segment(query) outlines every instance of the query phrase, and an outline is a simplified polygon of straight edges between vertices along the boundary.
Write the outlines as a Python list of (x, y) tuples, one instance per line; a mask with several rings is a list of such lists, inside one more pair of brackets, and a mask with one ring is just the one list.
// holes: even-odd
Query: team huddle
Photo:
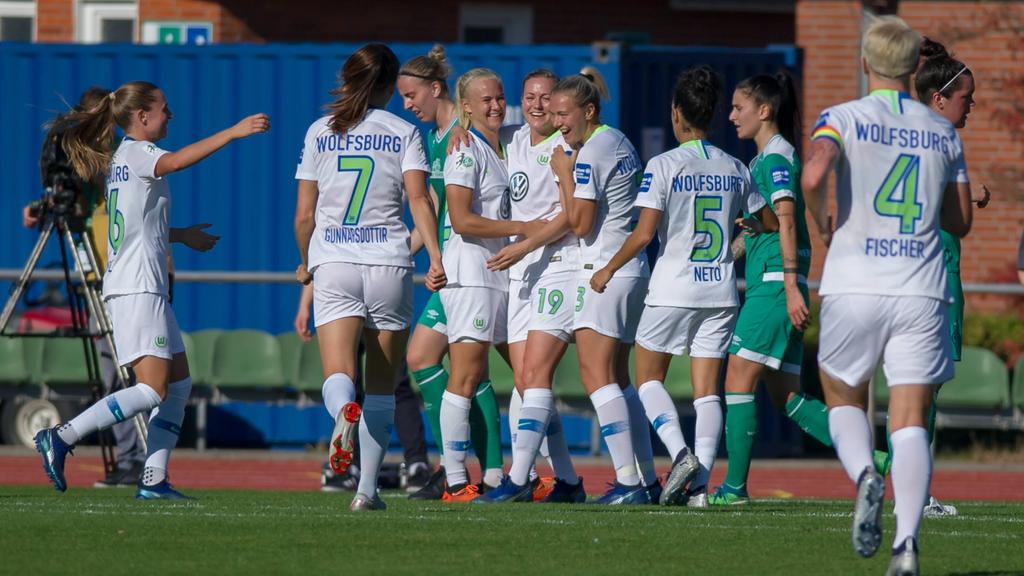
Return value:
[[(774, 403), (811, 436), (835, 449), (857, 490), (852, 542), (858, 553), (870, 557), (880, 545), (884, 476), (891, 471), (896, 497), (897, 531), (890, 574), (917, 573), (917, 530), (929, 497), (931, 458), (929, 439), (936, 387), (951, 378), (960, 340), (959, 277), (948, 268), (971, 224), (971, 195), (959, 136), (975, 90), (970, 71), (944, 52), (923, 55), (922, 38), (896, 17), (875, 20), (864, 34), (863, 67), (869, 78), (869, 96), (824, 110), (813, 130), (809, 161), (802, 165), (795, 146), (800, 139), (796, 91), (786, 74), (753, 76), (734, 87), (729, 117), (740, 138), (756, 142), (758, 153), (749, 166), (708, 142), (710, 124), (724, 94), (716, 71), (704, 65), (683, 72), (672, 94), (671, 124), (678, 146), (643, 163), (627, 136), (600, 120), (607, 88), (596, 69), (561, 78), (542, 68), (522, 78), (523, 126), (506, 126), (504, 80), (486, 67), (461, 74), (450, 99), (443, 47), (402, 64), (385, 44), (365, 45), (344, 63), (336, 99), (307, 131), (299, 162), (295, 233), (301, 256), (297, 279), (313, 286), (314, 314), (324, 369), (323, 401), (334, 422), (328, 461), (337, 474), (351, 466), (358, 436), (361, 474), (351, 511), (384, 510), (376, 482), (394, 424), (396, 374), (408, 369), (419, 384), (443, 462), (434, 496), (448, 503), (585, 502), (587, 497), (568, 450), (552, 392), (554, 372), (571, 343), (575, 343), (582, 383), (591, 400), (614, 467), (615, 481), (596, 503), (704, 507), (748, 503), (747, 479), (757, 424), (754, 390), (763, 379)], [(188, 167), (233, 140), (270, 129), (262, 114), (174, 153), (156, 148), (171, 115), (159, 88), (139, 81), (117, 89), (100, 107), (83, 113), (72, 158), (82, 174), (109, 174), (110, 260), (103, 294), (112, 314), (119, 360), (135, 369), (138, 384), (108, 396), (71, 421), (36, 436), (44, 467), (58, 490), (65, 491), (64, 460), (79, 437), (154, 408), (146, 466), (138, 498), (185, 498), (167, 482), (167, 468), (191, 385), (181, 336), (166, 297), (164, 262), (170, 241), (206, 251), (217, 240), (199, 228), (169, 229), (165, 174)], [(811, 244), (805, 212), (828, 247), (822, 283), (820, 368), (827, 404), (800, 391), (804, 330), (808, 326)], [(488, 359), (493, 345), (513, 369), (515, 388), (508, 410), (512, 437), (512, 467), (504, 469)], [(881, 360), (891, 389), (891, 453), (873, 451), (866, 409), (868, 381)], [(696, 422), (692, 444), (684, 438), (677, 409), (664, 384), (673, 358), (690, 357)], [(412, 333), (413, 254), (422, 247), (430, 256), (425, 285), (434, 293)], [(416, 126), (384, 110), (396, 91), (419, 120), (436, 125), (423, 140)], [(656, 476), (650, 434), (652, 427), (673, 460), (664, 484)], [(713, 490), (708, 485), (723, 432), (730, 460), (725, 481)], [(356, 403), (359, 342), (365, 344), (364, 399)], [(465, 464), (471, 446), (481, 459), (481, 481), (473, 484)], [(745, 258), (745, 299), (737, 291), (735, 259)], [(104, 148), (116, 124), (127, 134), (115, 152)], [(836, 213), (829, 214), (826, 181), (836, 176)], [(539, 478), (534, 465), (539, 455), (547, 459), (555, 478)], [(410, 233), (402, 218), (407, 201), (415, 227)], [(646, 248), (657, 239), (657, 259), (648, 263)], [(919, 102), (908, 96), (914, 71)], [(627, 370), (630, 351), (635, 354), (635, 378)], [(724, 409), (718, 389), (725, 368)]]

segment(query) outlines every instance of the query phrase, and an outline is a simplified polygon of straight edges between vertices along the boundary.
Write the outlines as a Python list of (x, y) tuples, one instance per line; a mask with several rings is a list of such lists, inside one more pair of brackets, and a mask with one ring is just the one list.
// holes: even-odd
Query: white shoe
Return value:
[(355, 512), (379, 510), (383, 511), (387, 508), (386, 504), (380, 499), (379, 495), (375, 494), (372, 498), (362, 493), (357, 493), (350, 505), (350, 511)]
[(686, 507), (697, 508), (709, 508), (707, 490), (705, 486), (704, 488), (693, 493), (688, 494), (686, 502)]
[(917, 576), (919, 573), (917, 543), (915, 539), (911, 537), (905, 540), (899, 547), (893, 551), (893, 555), (885, 576)]
[(941, 503), (934, 497), (930, 497), (928, 504), (926, 504), (923, 510), (923, 517), (945, 517), (956, 516), (958, 515), (958, 511), (956, 507), (952, 505), (946, 505)]
[(354, 439), (358, 430), (358, 424), (361, 413), (361, 407), (356, 402), (349, 402), (343, 406), (336, 418), (336, 423), (330, 440), (328, 455), (328, 461), (332, 470), (339, 475), (346, 473), (353, 459)]
[(867, 558), (875, 554), (881, 542), (882, 532), (882, 507), (885, 491), (885, 481), (872, 467), (868, 467), (861, 473), (857, 486), (857, 494), (853, 516), (852, 539), (854, 550), (861, 556)]

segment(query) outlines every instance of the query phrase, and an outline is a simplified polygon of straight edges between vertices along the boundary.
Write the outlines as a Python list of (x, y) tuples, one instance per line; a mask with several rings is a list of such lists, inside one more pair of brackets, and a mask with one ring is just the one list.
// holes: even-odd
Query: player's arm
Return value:
[(507, 269), (523, 258), (532, 251), (547, 245), (563, 237), (569, 229), (568, 218), (564, 210), (554, 218), (545, 222), (537, 234), (510, 244), (489, 260), (487, 264), (489, 269), (497, 271)]
[[(404, 184), (409, 200), (409, 207), (415, 226), (415, 231), (437, 229), (437, 218), (431, 198), (427, 190), (426, 173), (418, 170), (408, 170), (403, 173)], [(443, 287), (446, 281), (441, 259), (440, 246), (436, 234), (430, 233), (426, 234), (420, 233), (419, 238), (427, 250), (430, 261), (430, 265), (426, 279), (427, 287), (432, 291), (436, 291)]]
[(804, 328), (809, 317), (809, 311), (798, 286), (798, 265), (795, 202), (792, 197), (783, 197), (774, 202), (774, 212), (779, 228), (780, 249), (783, 266), (784, 287), (786, 296), (788, 315), (794, 327), (799, 331)]
[(159, 178), (165, 175), (185, 169), (199, 162), (234, 140), (244, 138), (254, 134), (266, 132), (271, 128), (268, 115), (260, 113), (248, 117), (233, 126), (204, 139), (189, 145), (177, 151), (164, 154), (158, 159), (154, 171), (155, 176)]
[(297, 201), (294, 222), (294, 231), (300, 254), (301, 262), (296, 272), (297, 280), (304, 284), (309, 284), (312, 278), (308, 271), (308, 251), (311, 238), (315, 228), (315, 211), (319, 194), (317, 182), (310, 180), (299, 180)]
[(602, 293), (607, 284), (617, 271), (634, 259), (651, 241), (656, 233), (663, 214), (661, 210), (645, 207), (641, 209), (637, 225), (605, 267), (595, 272), (591, 279), (590, 284), (595, 292)]
[(578, 150), (573, 150), (569, 153), (561, 146), (557, 146), (553, 152), (550, 165), (558, 181), (560, 198), (564, 212), (567, 216), (570, 229), (578, 236), (583, 237), (590, 234), (596, 219), (597, 203), (593, 200), (575, 197), (576, 184), (573, 172), (577, 160)]
[(970, 184), (966, 182), (949, 182), (946, 186), (940, 219), (942, 229), (953, 235), (961, 238), (967, 235), (971, 228), (973, 220), (973, 211)]
[(220, 236), (210, 234), (204, 231), (212, 225), (208, 223), (202, 223), (184, 228), (169, 228), (169, 243), (181, 243), (196, 251), (205, 252), (213, 248), (220, 238)]
[(310, 283), (303, 286), (301, 292), (296, 315), (293, 322), (294, 328), (301, 341), (308, 342), (311, 340), (311, 334), (309, 328), (310, 309), (313, 301), (313, 285)]
[(524, 222), (518, 221), (495, 220), (487, 218), (473, 212), (471, 208), (472, 202), (472, 189), (459, 185), (449, 184), (445, 186), (449, 217), (454, 231), (461, 235), (482, 238), (497, 238), (520, 235), (527, 235), (528, 228)]
[(801, 184), (807, 206), (816, 228), (827, 246), (831, 240), (831, 220), (828, 214), (827, 187), (829, 173), (834, 169), (839, 156), (840, 150), (835, 141), (827, 138), (819, 138), (813, 141), (810, 157), (804, 168), (801, 180)]

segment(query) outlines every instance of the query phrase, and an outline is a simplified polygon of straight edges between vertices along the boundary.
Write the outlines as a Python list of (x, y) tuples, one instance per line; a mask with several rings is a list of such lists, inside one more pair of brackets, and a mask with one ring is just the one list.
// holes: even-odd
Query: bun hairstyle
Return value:
[(707, 65), (700, 65), (686, 70), (680, 75), (673, 93), (673, 107), (679, 110), (683, 117), (690, 126), (705, 132), (709, 129), (715, 110), (721, 90), (721, 81), (717, 73)]
[(586, 66), (576, 75), (568, 76), (559, 80), (551, 93), (569, 93), (577, 107), (583, 108), (589, 104), (593, 105), (595, 110), (593, 122), (599, 122), (600, 114), (600, 103), (602, 99), (610, 100), (609, 90), (606, 81), (597, 69), (591, 66)]
[(457, 79), (455, 107), (458, 113), (460, 126), (466, 129), (472, 127), (471, 119), (469, 113), (464, 110), (463, 103), (467, 96), (468, 87), (473, 81), (481, 79), (495, 79), (500, 85), (502, 82), (500, 76), (495, 72), (488, 68), (479, 67), (469, 70)]
[(393, 88), (397, 80), (399, 65), (398, 59), (387, 45), (373, 42), (362, 47), (350, 56), (343, 65), (339, 75), (339, 86), (330, 93), (338, 98), (326, 107), (331, 117), (328, 124), (333, 133), (339, 134), (348, 130), (360, 122), (365, 115), (371, 99)]
[(914, 80), (915, 88), (919, 100), (925, 103), (929, 103), (935, 93), (948, 97), (959, 88), (962, 81), (961, 76), (973, 76), (971, 70), (963, 63), (952, 56), (941, 43), (925, 38), (921, 47), (921, 56), (924, 60), (919, 67)]
[(418, 78), (426, 82), (439, 82), (441, 86), (441, 96), (446, 96), (448, 92), (447, 81), (451, 72), (444, 46), (436, 43), (426, 55), (416, 56), (405, 63), (399, 71), (399, 75), (408, 76)]
[(762, 74), (753, 76), (742, 81), (737, 85), (736, 90), (743, 93), (759, 105), (767, 105), (771, 111), (768, 120), (775, 123), (781, 135), (790, 143), (795, 145), (799, 142), (797, 136), (800, 132), (799, 113), (796, 88), (792, 78), (785, 70), (773, 75)]

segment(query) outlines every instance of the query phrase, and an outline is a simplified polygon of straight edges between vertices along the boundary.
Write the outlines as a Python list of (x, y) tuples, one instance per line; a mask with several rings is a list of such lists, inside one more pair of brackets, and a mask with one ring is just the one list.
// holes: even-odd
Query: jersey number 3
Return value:
[(358, 224), (374, 170), (374, 162), (372, 158), (367, 156), (338, 156), (338, 172), (356, 172), (356, 180), (354, 189), (343, 219), (342, 225), (354, 225)]
[(877, 214), (888, 217), (898, 218), (900, 223), (899, 230), (900, 234), (914, 234), (916, 227), (916, 223), (922, 219), (923, 205), (917, 200), (920, 159), (917, 155), (901, 154), (894, 163), (877, 192), (874, 201), (874, 207)]

